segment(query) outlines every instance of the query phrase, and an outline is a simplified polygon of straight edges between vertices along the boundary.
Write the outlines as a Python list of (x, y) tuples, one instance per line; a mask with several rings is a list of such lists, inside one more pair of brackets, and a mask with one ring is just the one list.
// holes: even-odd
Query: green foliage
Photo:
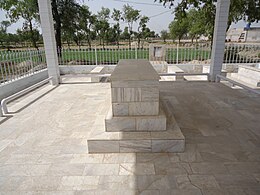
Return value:
[(31, 21), (35, 19), (38, 19), (38, 5), (37, 0), (1, 0), (0, 3), (0, 8), (6, 11), (7, 11), (7, 16), (10, 18), (11, 22), (16, 22), (20, 19), (22, 18), (27, 22)]
[[(260, 0), (230, 0), (231, 3), (230, 8), (229, 16), (228, 27), (230, 26), (232, 22), (236, 22), (242, 19), (249, 23), (256, 22), (260, 21)], [(175, 10), (175, 14), (179, 16), (185, 16), (186, 12), (188, 11), (190, 7), (201, 8), (205, 8), (205, 10), (210, 18), (214, 18), (215, 14), (214, 10), (216, 9), (216, 4), (217, 0), (154, 0), (164, 4), (166, 6), (176, 6)]]
[[(140, 45), (140, 40), (144, 40), (150, 37), (154, 37), (155, 33), (148, 28), (147, 25), (149, 18), (145, 16), (141, 17), (139, 10), (136, 10), (132, 7), (128, 5), (124, 5), (123, 10), (112, 9), (112, 12), (107, 8), (102, 7), (100, 11), (96, 14), (92, 14), (86, 5), (82, 5), (76, 0), (51, 0), (54, 23), (55, 36), (58, 50), (58, 55), (61, 55), (61, 51), (62, 43), (67, 43), (69, 48), (73, 42), (77, 44), (79, 48), (86, 42), (91, 49), (91, 44), (94, 39), (99, 39), (101, 45), (103, 45), (116, 42), (119, 47), (119, 39), (128, 39), (130, 45), (131, 41), (135, 34)], [(19, 19), (24, 19), (23, 28), (18, 30), (16, 34), (20, 36), (19, 41), (32, 42), (34, 47), (38, 48), (37, 43), (42, 40), (38, 30), (39, 14), (37, 0), (0, 0), (0, 8), (6, 11), (8, 16), (9, 16), (10, 22), (3, 21), (0, 27), (0, 43), (11, 42), (7, 40), (13, 35), (6, 34), (6, 29), (10, 23), (14, 23)], [(127, 23), (127, 29), (126, 27), (123, 33), (120, 27), (120, 21)], [(135, 22), (139, 24), (137, 29), (133, 29), (133, 25)], [(115, 22), (110, 23), (111, 18)]]
[(100, 40), (100, 45), (102, 42), (102, 44), (104, 48), (105, 42), (105, 41), (108, 42), (108, 36), (110, 26), (108, 21), (110, 17), (110, 10), (107, 8), (102, 7), (101, 9), (102, 10), (98, 12), (96, 17), (95, 18), (94, 25), (94, 29), (96, 33)]
[(93, 38), (95, 38), (93, 31), (92, 33), (92, 28), (94, 25), (95, 18), (94, 17), (90, 11), (89, 12), (89, 7), (88, 7), (84, 5), (80, 7), (79, 16), (78, 14), (79, 20), (79, 31), (80, 29), (83, 35), (87, 40), (89, 46), (91, 49), (91, 42)]
[(161, 38), (162, 38), (165, 43), (166, 41), (166, 40), (169, 36), (168, 32), (166, 31), (168, 30), (163, 30), (159, 33), (161, 34)]
[(137, 21), (140, 17), (140, 10), (136, 10), (132, 8), (129, 4), (123, 6), (123, 20), (127, 23), (128, 27), (129, 35), (129, 48), (131, 48), (131, 37), (133, 33), (133, 23)]
[(206, 7), (201, 9), (191, 9), (187, 14), (187, 19), (189, 22), (189, 35), (193, 41), (194, 37), (196, 39), (203, 35), (207, 37), (211, 40), (212, 36), (213, 36), (214, 22), (214, 18), (209, 18), (211, 17), (207, 15)]
[(56, 39), (58, 49), (60, 49), (62, 46), (61, 42), (61, 38), (68, 43), (72, 41), (73, 41), (78, 45), (80, 45), (81, 35), (80, 33), (77, 33), (79, 28), (79, 21), (80, 17), (79, 16), (80, 8), (81, 8), (79, 4), (77, 4), (75, 0), (52, 0), (52, 9), (54, 21), (54, 24)]
[(148, 35), (149, 36), (147, 33), (147, 24), (149, 20), (150, 19), (146, 16), (142, 16), (140, 19), (137, 32), (136, 31), (136, 35), (138, 43), (138, 48), (140, 48), (140, 43), (141, 39), (145, 39)]
[(173, 40), (174, 40), (178, 39), (180, 44), (180, 40), (184, 37), (183, 36), (187, 34), (189, 30), (189, 22), (185, 17), (184, 19), (180, 18), (181, 19), (176, 19), (172, 22), (170, 23), (169, 27), (170, 31), (170, 35)]
[(6, 11), (7, 11), (7, 15), (10, 19), (12, 23), (16, 22), (20, 19), (24, 19), (24, 23), (23, 24), (24, 28), (29, 30), (30, 38), (32, 42), (34, 47), (38, 49), (37, 42), (37, 38), (35, 35), (35, 29), (34, 24), (35, 22), (36, 24), (39, 19), (38, 9), (38, 5), (37, 0), (1, 0), (0, 3), (0, 8)]
[(113, 27), (115, 34), (115, 38), (117, 42), (118, 48), (119, 46), (119, 40), (121, 31), (120, 27), (120, 23), (119, 23), (123, 18), (122, 19), (122, 14), (120, 10), (114, 9), (113, 8), (112, 18), (116, 23)]
[(175, 40), (175, 39), (179, 39), (180, 40), (185, 35), (189, 36), (192, 40), (192, 42), (195, 38), (196, 40), (201, 36), (203, 35), (207, 37), (211, 40), (213, 36), (214, 23), (214, 19), (213, 17), (207, 14), (209, 13), (207, 9), (212, 9), (204, 5), (204, 7), (202, 8), (198, 8), (200, 9), (193, 8), (188, 11), (185, 15), (184, 17), (178, 16), (176, 16), (173, 22), (169, 25), (170, 33), (171, 38)]
[(124, 5), (123, 8), (123, 19), (128, 25), (130, 33), (131, 34), (133, 23), (137, 21), (140, 17), (140, 10), (138, 10), (132, 9), (134, 8), (129, 5)]
[(131, 37), (130, 36), (129, 32), (128, 27), (125, 27), (120, 37), (121, 37), (122, 40), (127, 40)]
[(0, 26), (0, 32), (2, 33), (6, 33), (7, 32), (7, 28), (12, 24), (8, 21), (1, 21)]

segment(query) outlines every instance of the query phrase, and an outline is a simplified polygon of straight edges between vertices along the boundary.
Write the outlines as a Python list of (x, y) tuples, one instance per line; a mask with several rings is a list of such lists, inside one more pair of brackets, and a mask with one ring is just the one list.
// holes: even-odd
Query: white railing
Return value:
[[(59, 59), (59, 65), (102, 65), (117, 64), (120, 59), (149, 59), (149, 48), (141, 48), (139, 49), (135, 47), (130, 49), (125, 47), (121, 48), (114, 48), (112, 47), (108, 48), (76, 49), (61, 49), (61, 55)], [(210, 64), (211, 60), (211, 43), (187, 43), (183, 44), (167, 45), (166, 48), (165, 60), (170, 64)], [(224, 63), (230, 64), (247, 63), (260, 63), (260, 44), (234, 44), (226, 43), (225, 50), (224, 59)]]
[(44, 69), (47, 67), (46, 62), (45, 53), (43, 49), (41, 50), (20, 50), (4, 51), (0, 51), (0, 84), (4, 84), (20, 78), (23, 77), (27, 76)]
[(149, 48), (145, 48), (139, 49), (135, 47), (130, 49), (125, 47), (119, 48), (115, 48), (111, 47), (109, 48), (96, 48), (88, 49), (90, 48), (72, 49), (61, 49), (61, 54), (59, 57), (59, 64), (62, 65), (108, 65), (117, 64), (120, 59), (148, 59), (149, 57)]
[[(62, 48), (59, 57), (59, 65), (108, 65), (117, 64), (120, 59), (149, 59), (149, 48), (143, 48), (131, 47), (133, 48), (124, 47), (118, 48), (114, 46), (106, 46), (109, 48), (98, 48), (96, 47), (92, 48), (70, 49)], [(0, 51), (0, 85), (28, 75), (35, 73), (35, 72), (46, 68), (46, 62), (44, 49), (39, 50), (28, 50)], [(166, 45), (165, 60), (170, 64), (191, 64), (200, 65), (210, 64), (211, 58), (211, 43), (205, 43), (189, 43)], [(226, 43), (224, 59), (224, 63), (229, 64), (233, 64), (260, 63), (260, 44), (232, 43)]]
[(260, 63), (260, 44), (255, 44), (233, 43), (226, 43), (225, 48), (224, 63), (232, 63), (236, 64), (243, 63), (241, 64), (250, 63)]
[(208, 64), (210, 63), (211, 53), (211, 44), (209, 43), (185, 43), (187, 44), (183, 44), (179, 45), (179, 44), (169, 47), (168, 45), (166, 52), (166, 61), (170, 64)]

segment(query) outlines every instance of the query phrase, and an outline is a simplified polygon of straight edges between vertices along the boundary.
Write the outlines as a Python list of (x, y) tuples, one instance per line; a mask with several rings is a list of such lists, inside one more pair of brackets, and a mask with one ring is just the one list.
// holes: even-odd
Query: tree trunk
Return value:
[(89, 37), (87, 37), (87, 40), (89, 48), (91, 49), (91, 41)]
[(68, 48), (70, 51), (70, 44), (68, 39), (67, 40)]
[(117, 36), (117, 47), (119, 50), (119, 33)]
[(145, 48), (144, 47), (144, 40), (142, 41), (142, 45), (141, 49)]
[(129, 49), (131, 49), (131, 37), (130, 35), (128, 42), (129, 40)]
[(138, 37), (138, 49), (140, 49), (140, 41), (141, 41), (140, 37)]
[(39, 49), (37, 45), (37, 43), (35, 39), (33, 29), (32, 22), (33, 21), (29, 20), (29, 26), (30, 32), (30, 36), (34, 49), (35, 47), (38, 51)]
[(61, 21), (59, 13), (58, 14), (57, 4), (56, 0), (52, 0), (51, 2), (52, 6), (53, 18), (55, 20), (55, 24), (54, 26), (56, 34), (55, 32), (55, 34), (57, 50), (58, 57), (61, 57), (61, 50), (62, 46), (61, 37)]

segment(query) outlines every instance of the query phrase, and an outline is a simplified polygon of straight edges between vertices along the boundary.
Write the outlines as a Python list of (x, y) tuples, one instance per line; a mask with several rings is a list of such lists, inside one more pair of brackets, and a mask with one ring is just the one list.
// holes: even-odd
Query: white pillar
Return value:
[(55, 35), (54, 30), (53, 18), (51, 4), (50, 0), (38, 0), (39, 9), (41, 25), (44, 43), (45, 52), (49, 77), (53, 77), (52, 82), (53, 85), (58, 85), (60, 82), (60, 75), (58, 61), (57, 51)]
[(210, 72), (210, 79), (211, 81), (215, 81), (216, 77), (217, 74), (221, 74), (221, 71), (223, 62), (225, 45), (226, 33), (229, 11), (230, 4), (230, 0), (218, 0), (217, 3), (216, 15), (215, 19), (214, 32), (213, 42), (211, 59)]

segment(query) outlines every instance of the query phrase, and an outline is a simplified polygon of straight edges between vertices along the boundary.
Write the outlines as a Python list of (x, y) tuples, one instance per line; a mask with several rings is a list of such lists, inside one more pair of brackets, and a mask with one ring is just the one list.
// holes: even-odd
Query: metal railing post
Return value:
[(177, 44), (177, 53), (176, 60), (176, 64), (178, 64), (179, 59), (178, 54), (179, 56), (179, 44)]
[(135, 59), (139, 59), (137, 57), (137, 44), (135, 44)]
[(2, 107), (0, 104), (0, 117), (2, 117), (3, 116)]
[(32, 53), (31, 52), (33, 51), (29, 50), (29, 55), (31, 68), (33, 75), (34, 73), (34, 69), (33, 64)]
[(97, 53), (97, 49), (95, 45), (95, 62), (97, 66), (98, 64)]

